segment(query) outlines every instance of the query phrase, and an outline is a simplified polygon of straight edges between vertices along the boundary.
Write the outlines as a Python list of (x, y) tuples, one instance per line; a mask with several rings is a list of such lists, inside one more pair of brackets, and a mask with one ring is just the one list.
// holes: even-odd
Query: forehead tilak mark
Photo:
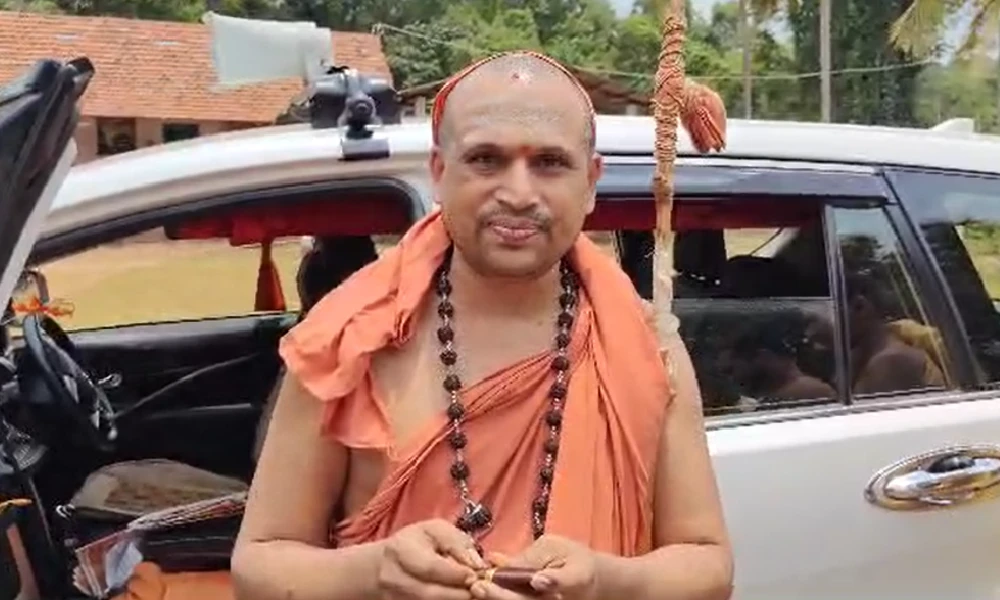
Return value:
[[(507, 55), (485, 62), (467, 72), (455, 83), (454, 87), (442, 102), (442, 130), (450, 129), (453, 124), (444, 115), (454, 110), (455, 93), (462, 94), (460, 90), (476, 86), (476, 82), (488, 81), (513, 83), (520, 87), (531, 83), (560, 82), (572, 85), (574, 94), (581, 102), (581, 107), (584, 117), (592, 121), (593, 110), (589, 97), (578, 81), (570, 74), (540, 58), (527, 55)], [(481, 122), (484, 118), (501, 119), (521, 122), (550, 124), (563, 120), (574, 120), (568, 114), (553, 111), (551, 106), (540, 112), (538, 107), (525, 106), (520, 102), (512, 102), (502, 106), (482, 110), (478, 115), (464, 114), (466, 119), (471, 118)], [(585, 138), (590, 145), (593, 139), (593, 122), (586, 124)], [(445, 108), (448, 104), (452, 105), (451, 111)]]
[[(548, 106), (542, 106), (536, 103), (515, 103), (493, 102), (489, 104), (471, 109), (457, 121), (465, 125), (457, 128), (466, 131), (479, 127), (503, 124), (510, 124), (536, 126), (572, 125), (575, 131), (578, 125), (585, 128), (586, 124), (569, 108), (561, 110), (557, 108)], [(578, 120), (582, 121), (578, 124), (573, 122)]]

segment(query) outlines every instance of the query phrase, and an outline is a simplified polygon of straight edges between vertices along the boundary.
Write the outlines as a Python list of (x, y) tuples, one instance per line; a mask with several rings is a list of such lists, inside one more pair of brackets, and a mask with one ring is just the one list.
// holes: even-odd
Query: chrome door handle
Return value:
[(970, 464), (966, 467), (939, 473), (922, 470), (918, 470), (905, 474), (896, 476), (886, 482), (885, 489), (887, 495), (898, 500), (918, 500), (929, 504), (948, 505), (1000, 482), (1000, 459), (992, 458), (972, 458), (965, 455), (950, 457), (960, 461), (967, 460)]
[(866, 499), (873, 504), (886, 508), (900, 510), (934, 507), (946, 507), (992, 496), (1000, 491), (1000, 446), (985, 445), (946, 448), (904, 459), (877, 472), (868, 483), (865, 489)]

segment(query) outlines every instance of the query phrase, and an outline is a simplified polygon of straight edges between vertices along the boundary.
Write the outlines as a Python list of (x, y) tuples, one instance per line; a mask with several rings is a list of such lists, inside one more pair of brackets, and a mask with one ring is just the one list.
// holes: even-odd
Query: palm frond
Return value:
[(902, 50), (915, 56), (924, 56), (933, 51), (937, 46), (941, 31), (949, 16), (955, 12), (957, 2), (946, 0), (914, 0), (897, 20), (890, 26), (890, 40), (893, 45)]
[(773, 17), (784, 11), (789, 13), (793, 13), (798, 10), (799, 0), (749, 0), (748, 4), (749, 10), (757, 20), (764, 21)]
[(972, 19), (969, 25), (967, 33), (962, 43), (957, 50), (957, 54), (964, 57), (973, 51), (987, 44), (994, 44), (996, 40), (996, 33), (1000, 27), (1000, 3), (996, 0), (976, 0)]

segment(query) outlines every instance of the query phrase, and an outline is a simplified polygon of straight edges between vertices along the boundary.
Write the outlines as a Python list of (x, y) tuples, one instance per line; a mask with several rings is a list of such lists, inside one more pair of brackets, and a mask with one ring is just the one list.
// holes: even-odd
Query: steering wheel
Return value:
[(105, 392), (78, 364), (75, 347), (69, 337), (57, 322), (47, 315), (33, 313), (24, 318), (22, 325), (25, 348), (39, 370), (46, 387), (59, 407), (71, 420), (91, 445), (102, 450), (109, 450), (117, 436), (114, 410)]

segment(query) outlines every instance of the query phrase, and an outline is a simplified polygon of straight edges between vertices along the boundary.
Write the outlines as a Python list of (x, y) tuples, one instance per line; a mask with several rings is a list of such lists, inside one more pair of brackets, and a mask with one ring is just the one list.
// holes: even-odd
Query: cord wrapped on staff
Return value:
[(672, 215), (674, 184), (674, 168), (677, 152), (678, 124), (682, 122), (696, 150), (703, 153), (725, 148), (726, 112), (721, 98), (713, 91), (702, 85), (686, 79), (683, 52), (686, 29), (684, 0), (668, 0), (664, 10), (662, 25), (662, 43), (656, 73), (652, 101), (656, 131), (655, 152), (656, 167), (653, 183), (656, 212), (653, 287), (653, 302), (657, 318), (657, 331), (662, 344), (677, 331), (677, 320), (672, 311), (673, 241)]

